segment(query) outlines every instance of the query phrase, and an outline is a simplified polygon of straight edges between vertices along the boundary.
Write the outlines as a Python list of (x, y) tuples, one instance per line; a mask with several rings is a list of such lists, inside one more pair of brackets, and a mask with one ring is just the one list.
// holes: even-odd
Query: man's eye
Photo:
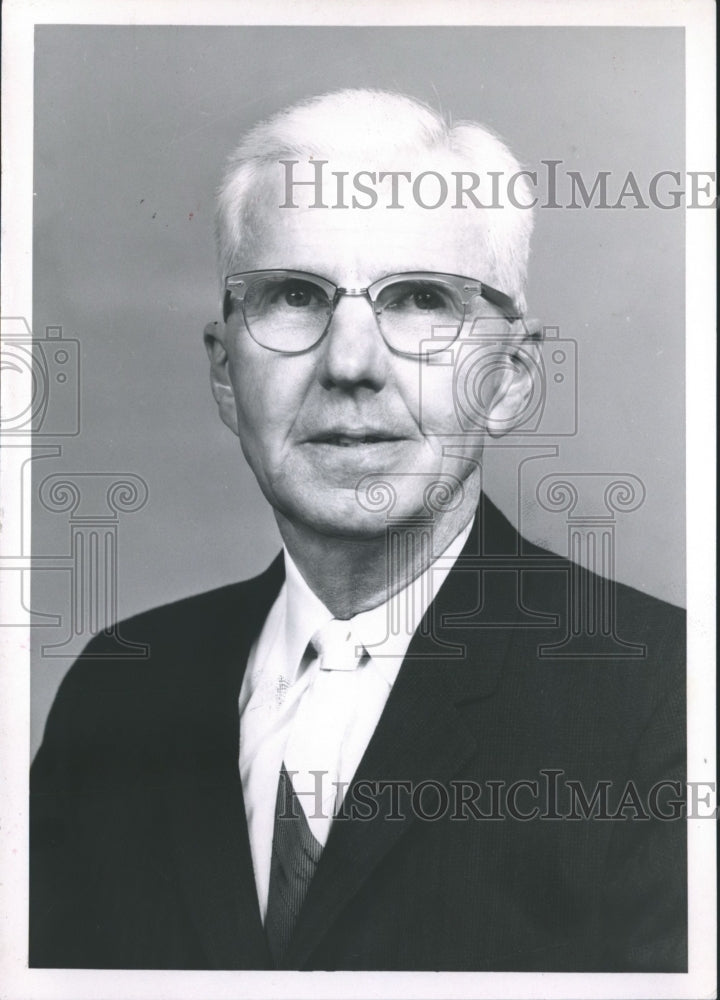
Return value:
[(434, 290), (430, 289), (420, 289), (413, 294), (413, 303), (419, 310), (431, 310), (441, 308), (444, 304), (443, 300), (439, 294)]
[(312, 287), (306, 284), (298, 283), (293, 283), (285, 288), (282, 295), (282, 300), (289, 306), (295, 308), (306, 307), (312, 303), (314, 299), (314, 291)]
[(431, 285), (408, 282), (399, 282), (386, 288), (381, 297), (382, 308), (409, 314), (420, 311), (425, 312), (443, 310), (447, 309), (449, 304), (446, 297), (441, 290)]

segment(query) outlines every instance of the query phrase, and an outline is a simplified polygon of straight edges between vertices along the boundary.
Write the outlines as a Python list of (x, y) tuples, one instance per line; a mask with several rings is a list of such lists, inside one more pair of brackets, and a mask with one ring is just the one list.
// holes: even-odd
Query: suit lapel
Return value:
[(336, 819), (310, 888), (283, 966), (290, 969), (301, 969), (340, 913), (395, 844), (407, 833), (414, 821), (406, 799), (402, 800), (402, 819), (391, 822), (385, 819), (389, 806), (388, 796), (373, 789), (376, 781), (409, 781), (413, 785), (430, 778), (444, 783), (459, 769), (475, 748), (475, 742), (464, 726), (458, 712), (442, 698), (438, 698), (427, 667), (422, 667), (422, 676), (413, 683), (404, 683), (399, 679), (344, 802), (346, 815), (351, 803), (361, 801), (356, 791), (376, 804), (376, 815), (368, 820), (354, 818)]
[(282, 582), (282, 557), (259, 579), (232, 589), (232, 601), (217, 613), (224, 619), (216, 628), (217, 642), (209, 639), (207, 659), (197, 666), (196, 681), (175, 695), (182, 703), (183, 726), (178, 727), (174, 778), (164, 788), (174, 858), (187, 908), (195, 923), (212, 969), (268, 968), (272, 966), (259, 913), (241, 782), (238, 769), (239, 728), (238, 696), (251, 645), (262, 624)]
[[(477, 526), (453, 571), (449, 575), (410, 646), (378, 726), (345, 797), (341, 816), (335, 821), (302, 910), (283, 967), (294, 970), (303, 967), (339, 915), (391, 849), (410, 830), (416, 820), (405, 796), (402, 820), (386, 821), (390, 803), (387, 791), (367, 794), (380, 781), (410, 781), (413, 787), (428, 779), (444, 784), (457, 774), (478, 746), (457, 705), (493, 695), (503, 666), (518, 634), (510, 629), (481, 630), (469, 624), (460, 627), (450, 623), (451, 616), (471, 615), (478, 604), (478, 574), (462, 571), (462, 557), (482, 551)], [(374, 802), (378, 812), (370, 820), (349, 817), (358, 788), (365, 799)]]
[(179, 873), (183, 894), (207, 956), (209, 967), (217, 969), (266, 968), (270, 966), (257, 900), (241, 788), (236, 784), (218, 782), (211, 786), (189, 780), (165, 791), (173, 838), (174, 857)]

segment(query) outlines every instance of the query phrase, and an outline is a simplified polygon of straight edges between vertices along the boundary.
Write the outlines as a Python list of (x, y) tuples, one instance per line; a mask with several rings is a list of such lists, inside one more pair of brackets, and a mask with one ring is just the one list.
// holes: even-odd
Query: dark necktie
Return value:
[(265, 929), (270, 951), (276, 963), (280, 962), (285, 954), (302, 905), (322, 852), (323, 847), (310, 831), (305, 814), (297, 799), (284, 763), (281, 768), (277, 795), (270, 877)]

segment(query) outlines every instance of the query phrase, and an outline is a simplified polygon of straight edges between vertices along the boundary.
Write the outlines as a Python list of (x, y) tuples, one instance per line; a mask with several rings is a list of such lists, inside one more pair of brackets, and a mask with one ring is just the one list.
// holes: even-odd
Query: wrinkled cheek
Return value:
[(421, 368), (417, 398), (413, 407), (418, 425), (424, 436), (432, 442), (438, 445), (438, 440), (444, 436), (457, 434), (462, 427), (458, 414), (457, 397), (453, 364), (447, 362), (438, 364), (424, 364)]
[(230, 374), (235, 396), (239, 420), (241, 424), (250, 434), (267, 424), (268, 417), (269, 401), (273, 396), (267, 391), (267, 375), (256, 365), (248, 362), (242, 356), (231, 359)]
[(238, 399), (238, 419), (240, 442), (245, 457), (260, 483), (270, 485), (282, 477), (287, 458), (285, 444), (287, 439), (288, 417), (279, 408), (280, 393), (258, 393), (248, 386), (247, 395)]

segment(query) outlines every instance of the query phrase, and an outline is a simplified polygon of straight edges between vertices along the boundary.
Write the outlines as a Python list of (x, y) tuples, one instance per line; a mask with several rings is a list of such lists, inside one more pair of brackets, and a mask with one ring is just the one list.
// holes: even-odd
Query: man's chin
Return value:
[(361, 541), (381, 538), (386, 532), (388, 525), (387, 512), (365, 510), (354, 497), (343, 503), (326, 502), (295, 504), (276, 511), (280, 518), (289, 522), (304, 533), (310, 532), (323, 537)]
[(328, 490), (320, 495), (316, 489), (302, 497), (294, 496), (290, 502), (275, 505), (277, 515), (305, 533), (312, 532), (320, 536), (360, 541), (382, 538), (392, 526), (428, 523), (461, 506), (465, 494), (461, 485), (459, 493), (453, 488), (459, 481), (446, 475), (423, 479), (423, 490), (417, 491), (416, 476), (394, 477), (373, 474), (360, 481), (354, 490)]

